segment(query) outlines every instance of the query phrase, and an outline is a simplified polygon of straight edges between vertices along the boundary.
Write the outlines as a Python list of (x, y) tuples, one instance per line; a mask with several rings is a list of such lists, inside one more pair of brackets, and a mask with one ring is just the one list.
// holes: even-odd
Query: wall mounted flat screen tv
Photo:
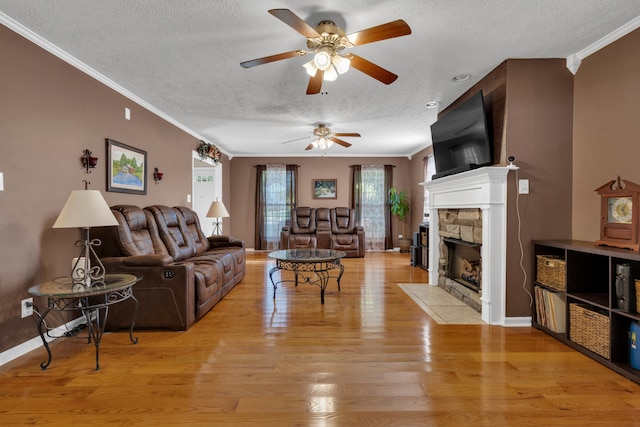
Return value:
[(493, 164), (493, 145), (485, 113), (482, 91), (480, 91), (436, 121), (431, 127), (433, 149), (436, 171), (432, 178), (435, 179)]

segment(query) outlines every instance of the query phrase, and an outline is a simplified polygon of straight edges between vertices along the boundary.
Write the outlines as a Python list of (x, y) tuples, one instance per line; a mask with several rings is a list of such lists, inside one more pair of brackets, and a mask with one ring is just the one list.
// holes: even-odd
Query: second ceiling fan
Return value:
[(352, 67), (386, 84), (394, 82), (399, 76), (361, 57), (351, 53), (343, 53), (343, 49), (410, 34), (412, 30), (404, 20), (397, 20), (347, 35), (344, 31), (333, 22), (328, 20), (321, 21), (315, 29), (288, 9), (272, 9), (268, 12), (306, 37), (308, 50), (301, 49), (242, 62), (240, 66), (247, 68), (298, 56), (314, 53), (314, 58), (304, 65), (310, 78), (306, 93), (310, 95), (320, 93), (323, 80), (332, 81)]
[[(323, 150), (329, 148), (335, 143), (346, 148), (350, 147), (352, 144), (345, 141), (337, 137), (360, 137), (360, 133), (334, 133), (324, 124), (320, 123), (313, 131), (313, 141), (304, 150), (310, 150), (315, 148)], [(285, 144), (309, 138), (311, 137), (305, 137), (283, 142)]]

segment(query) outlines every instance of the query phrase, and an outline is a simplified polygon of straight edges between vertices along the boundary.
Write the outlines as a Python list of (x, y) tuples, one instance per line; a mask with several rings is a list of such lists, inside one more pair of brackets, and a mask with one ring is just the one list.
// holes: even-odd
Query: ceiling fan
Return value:
[(314, 59), (303, 65), (310, 77), (306, 95), (320, 93), (323, 80), (332, 81), (352, 67), (388, 85), (395, 81), (398, 76), (383, 68), (359, 56), (349, 53), (343, 53), (343, 49), (410, 34), (412, 30), (404, 20), (397, 20), (347, 35), (344, 31), (332, 21), (326, 20), (319, 23), (316, 28), (312, 27), (288, 9), (272, 9), (268, 12), (306, 37), (308, 50), (297, 50), (246, 61), (240, 64), (244, 69), (289, 58), (315, 53)]
[[(336, 143), (346, 148), (350, 147), (352, 144), (336, 137), (360, 137), (360, 133), (334, 133), (324, 124), (320, 123), (313, 131), (313, 136), (314, 140), (304, 149), (309, 150), (316, 148), (323, 150), (329, 148), (335, 143)], [(311, 137), (305, 137), (283, 142), (285, 144), (309, 138)]]

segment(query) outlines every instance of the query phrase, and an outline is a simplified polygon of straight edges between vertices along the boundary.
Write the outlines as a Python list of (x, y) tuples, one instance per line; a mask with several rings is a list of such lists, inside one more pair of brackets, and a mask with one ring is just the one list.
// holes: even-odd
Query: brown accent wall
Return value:
[[(531, 293), (534, 274), (532, 240), (551, 238), (571, 239), (572, 147), (572, 120), (573, 76), (566, 67), (564, 59), (543, 59), (539, 60), (507, 60), (505, 155), (516, 155), (516, 163), (520, 169), (509, 173), (508, 189), (507, 236), (507, 300), (506, 313), (507, 317), (530, 316), (530, 297), (523, 290), (524, 285)], [(517, 196), (517, 179), (529, 179), (530, 194)], [(526, 276), (520, 267), (521, 249), (522, 242), (522, 260)], [(520, 226), (518, 222), (518, 214), (516, 203), (519, 208)]]
[[(234, 157), (231, 161), (231, 175), (230, 179), (232, 196), (230, 213), (233, 217), (231, 233), (234, 237), (244, 240), (249, 248), (254, 248), (255, 218), (255, 206), (256, 164), (294, 164), (299, 165), (298, 177), (299, 181), (298, 198), (298, 206), (325, 207), (350, 206), (351, 200), (351, 165), (368, 164), (387, 164), (396, 166), (393, 172), (393, 185), (409, 192), (417, 185), (410, 173), (410, 160), (404, 157), (394, 158), (324, 157), (273, 158)], [(318, 200), (312, 198), (312, 179), (337, 179), (337, 199), (325, 200)], [(401, 223), (393, 217), (392, 224), (395, 246), (397, 246), (397, 235), (401, 233)], [(408, 223), (405, 234), (410, 234), (412, 225)]]
[(594, 190), (617, 176), (635, 183), (640, 183), (640, 29), (631, 33), (584, 59), (575, 76), (573, 174), (573, 202), (572, 233), (574, 239), (592, 241), (599, 239), (600, 213), (600, 197)]
[[(564, 59), (509, 59), (501, 64), (440, 114), (443, 115), (478, 91), (483, 90), (487, 119), (491, 124), (494, 143), (494, 162), (499, 165), (507, 165), (507, 156), (514, 155), (519, 171), (509, 173), (507, 185), (507, 253), (506, 266), (507, 278), (506, 317), (525, 317), (531, 315), (530, 298), (527, 292), (531, 292), (533, 279), (532, 240), (547, 238), (571, 239), (571, 178), (573, 77), (566, 67)], [(528, 179), (530, 184), (530, 194), (517, 196), (517, 179)]]
[[(0, 353), (37, 336), (34, 320), (20, 318), (20, 300), (29, 297), (29, 287), (57, 276), (69, 274), (72, 258), (79, 253), (73, 242), (82, 236), (79, 230), (51, 228), (71, 191), (83, 188), (82, 180), (91, 181), (90, 188), (102, 191), (107, 203), (145, 206), (154, 204), (187, 205), (186, 196), (192, 191), (191, 177), (192, 151), (197, 145), (197, 139), (6, 28), (0, 25), (0, 50), (2, 54), (0, 90), (0, 172), (4, 173), (4, 191), (0, 193)], [(148, 151), (148, 193), (143, 196), (106, 192), (106, 176), (105, 137)], [(79, 160), (87, 147), (99, 159), (98, 166), (87, 175)], [(164, 180), (158, 185), (153, 184), (152, 171), (156, 165), (164, 174)], [(57, 326), (66, 319), (57, 312), (49, 318), (48, 326)], [(131, 121), (124, 119), (124, 107), (131, 109)], [(40, 309), (46, 308), (46, 300), (34, 299)]]

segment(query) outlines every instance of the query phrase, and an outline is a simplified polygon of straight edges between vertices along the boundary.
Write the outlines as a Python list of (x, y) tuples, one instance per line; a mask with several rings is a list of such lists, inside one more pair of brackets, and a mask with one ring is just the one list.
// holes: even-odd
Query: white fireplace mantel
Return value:
[(429, 191), (429, 215), (431, 219), (429, 227), (429, 280), (431, 285), (438, 285), (440, 249), (440, 240), (438, 226), (438, 209), (451, 208), (455, 209), (480, 208), (482, 212), (482, 238), (481, 255), (482, 289), (481, 301), (483, 321), (489, 324), (506, 325), (506, 208), (508, 167), (493, 167), (476, 169), (422, 183)]

